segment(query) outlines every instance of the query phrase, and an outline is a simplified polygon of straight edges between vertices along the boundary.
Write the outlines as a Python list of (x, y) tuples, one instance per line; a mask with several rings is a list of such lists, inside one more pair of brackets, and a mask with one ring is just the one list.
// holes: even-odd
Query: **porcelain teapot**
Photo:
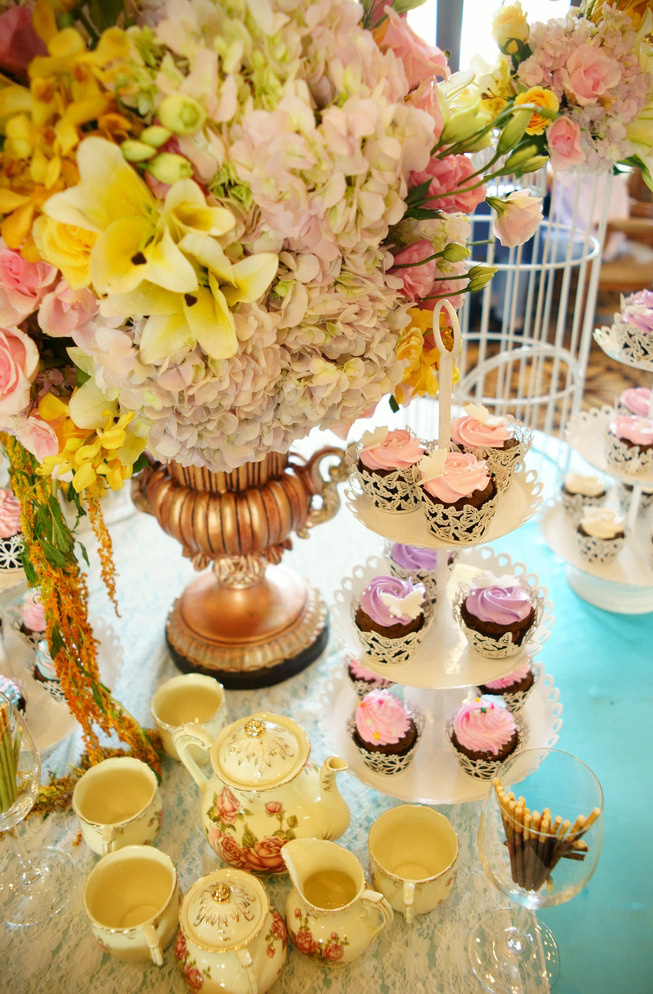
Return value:
[(184, 897), (179, 910), (179, 926), (175, 947), (175, 954), (189, 989), (193, 992), (201, 990), (203, 994), (262, 994), (270, 988), (280, 973), (287, 957), (287, 933), (282, 917), (270, 903), (263, 884), (249, 873), (231, 868), (221, 868), (197, 880)]
[[(310, 744), (304, 730), (289, 717), (263, 712), (240, 719), (223, 728), (214, 741), (202, 727), (193, 724), (185, 725), (174, 733), (175, 749), (201, 790), (201, 823), (208, 842), (223, 861), (237, 868), (261, 874), (284, 874), (288, 871), (281, 855), (283, 844), (298, 837), (336, 838), (343, 834), (349, 823), (349, 811), (336, 786), (336, 774), (348, 768), (348, 763), (336, 756), (327, 757), (319, 772), (309, 760)], [(208, 753), (213, 773), (208, 778), (198, 764), (193, 747), (201, 747)]]
[(362, 867), (353, 853), (331, 841), (314, 839), (297, 839), (286, 844), (281, 853), (288, 867), (293, 886), (287, 898), (285, 910), (288, 933), (295, 947), (302, 953), (324, 965), (340, 965), (350, 963), (361, 955), (375, 938), (393, 919), (393, 911), (387, 899), (380, 893), (368, 888)]

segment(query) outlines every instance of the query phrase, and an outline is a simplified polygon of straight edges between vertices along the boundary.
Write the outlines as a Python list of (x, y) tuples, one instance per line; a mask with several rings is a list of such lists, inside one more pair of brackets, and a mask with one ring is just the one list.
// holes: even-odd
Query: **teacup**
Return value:
[(227, 716), (224, 689), (221, 683), (208, 675), (190, 673), (173, 677), (156, 690), (151, 703), (152, 716), (160, 732), (163, 745), (166, 753), (179, 761), (179, 756), (173, 742), (173, 735), (176, 730), (188, 723), (200, 723), (214, 739), (227, 720)]
[(368, 838), (371, 874), (374, 887), (385, 896), (393, 909), (405, 915), (407, 923), (411, 923), (414, 917), (428, 912), (444, 901), (451, 892), (455, 878), (454, 866), (458, 856), (458, 841), (456, 833), (448, 820), (441, 814), (428, 807), (417, 805), (400, 805), (381, 814), (371, 826)]
[(135, 758), (125, 756), (107, 759), (87, 770), (74, 787), (72, 806), (79, 821), (83, 839), (96, 854), (103, 855), (126, 846), (153, 844), (160, 830), (163, 819), (163, 810), (155, 774), (146, 764)]
[(182, 897), (174, 865), (166, 854), (150, 846), (133, 845), (106, 855), (97, 863), (88, 876), (83, 893), (83, 906), (93, 932), (102, 949), (119, 960), (134, 962), (151, 960), (159, 967), (163, 962), (163, 951), (173, 940), (177, 931), (179, 907)]

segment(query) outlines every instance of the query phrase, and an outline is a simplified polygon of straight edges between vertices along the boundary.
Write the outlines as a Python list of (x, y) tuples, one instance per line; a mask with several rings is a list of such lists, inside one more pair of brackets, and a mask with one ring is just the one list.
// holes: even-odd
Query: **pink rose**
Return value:
[(251, 847), (242, 851), (249, 870), (256, 873), (277, 873), (286, 871), (285, 863), (280, 854), (286, 840), (271, 836), (261, 840)]
[(407, 102), (413, 106), (424, 111), (429, 114), (433, 121), (433, 130), (434, 144), (438, 141), (444, 126), (441, 107), (437, 97), (438, 87), (437, 81), (433, 78), (430, 78), (421, 82), (417, 88), (409, 95)]
[(38, 314), (38, 322), (41, 329), (47, 334), (54, 337), (71, 337), (77, 329), (82, 330), (97, 317), (99, 301), (88, 288), (84, 287), (74, 291), (63, 278), (61, 279), (52, 291), (45, 294), (41, 302)]
[(274, 908), (272, 908), (272, 923), (271, 930), (273, 935), (278, 939), (284, 943), (287, 939), (287, 931), (285, 923), (279, 912)]
[(31, 12), (24, 7), (12, 6), (0, 14), (0, 68), (24, 74), (30, 61), (37, 55), (47, 55), (47, 48), (32, 26)]
[(280, 813), (282, 810), (282, 802), (278, 801), (270, 801), (265, 804), (265, 809), (268, 814), (273, 815)]
[(565, 68), (562, 72), (563, 83), (566, 91), (581, 106), (596, 102), (619, 83), (622, 75), (619, 63), (591, 44), (585, 43), (575, 48), (568, 57)]
[(180, 930), (177, 935), (174, 951), (176, 958), (181, 960), (185, 958), (187, 949), (185, 936), (184, 933)]
[(307, 930), (299, 932), (292, 936), (293, 943), (300, 952), (309, 955), (316, 955), (319, 951), (319, 945), (313, 937), (311, 932)]
[(559, 117), (547, 129), (546, 134), (551, 163), (554, 169), (561, 171), (567, 170), (583, 162), (585, 157), (580, 144), (581, 131), (577, 123), (566, 117)]
[(38, 371), (39, 357), (38, 349), (30, 337), (17, 328), (0, 328), (0, 414), (19, 414), (28, 407), (30, 400), (30, 389)]
[(489, 198), (488, 202), (492, 203), (498, 213), (493, 226), (494, 233), (505, 247), (513, 247), (522, 244), (534, 235), (542, 219), (542, 198), (532, 196), (528, 191), (520, 190), (512, 193), (502, 202), (504, 207), (497, 207), (495, 198)]
[(237, 817), (240, 810), (240, 804), (238, 800), (230, 789), (225, 787), (216, 797), (215, 806), (218, 816), (222, 821), (228, 824), (235, 824)]
[(59, 443), (55, 432), (52, 426), (37, 416), (31, 416), (23, 419), (19, 419), (12, 432), (20, 443), (41, 462), (48, 456), (55, 456), (59, 450)]
[(474, 171), (474, 167), (470, 159), (464, 155), (449, 155), (442, 159), (432, 158), (424, 171), (410, 173), (410, 186), (415, 187), (430, 180), (423, 206), (430, 209), (440, 210), (446, 213), (454, 213), (458, 212), (471, 213), (485, 198), (486, 191), (484, 184), (476, 185), (478, 180), (469, 178)]
[(31, 263), (26, 261), (19, 251), (7, 248), (3, 242), (0, 251), (0, 324), (18, 324), (26, 317), (37, 309), (48, 288), (57, 276), (57, 269), (44, 262)]
[(343, 958), (343, 946), (337, 943), (333, 943), (322, 950), (322, 957), (326, 960), (332, 962), (337, 962)]
[(401, 277), (403, 284), (403, 294), (413, 302), (417, 302), (430, 293), (432, 288), (436, 269), (436, 261), (433, 257), (434, 253), (433, 247), (429, 241), (423, 239), (398, 252), (394, 257), (394, 265), (390, 273)]
[(230, 836), (224, 835), (218, 840), (216, 840), (212, 843), (214, 848), (223, 861), (238, 869), (248, 870), (249, 866), (245, 856), (247, 852)]
[(204, 977), (200, 970), (195, 966), (190, 965), (190, 963), (184, 966), (183, 971), (189, 987), (195, 991), (199, 991), (203, 985)]
[(403, 64), (411, 91), (424, 80), (437, 75), (447, 79), (450, 74), (445, 54), (438, 48), (428, 44), (414, 32), (405, 18), (397, 14), (390, 6), (385, 11), (387, 18), (387, 26), (381, 42), (382, 49), (390, 48)]

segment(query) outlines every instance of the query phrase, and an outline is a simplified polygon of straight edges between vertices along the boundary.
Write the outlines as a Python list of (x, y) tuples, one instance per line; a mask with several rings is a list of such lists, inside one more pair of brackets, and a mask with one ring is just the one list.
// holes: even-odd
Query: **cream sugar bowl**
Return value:
[(179, 913), (179, 930), (175, 946), (175, 954), (189, 989), (193, 992), (201, 990), (202, 994), (264, 994), (279, 976), (287, 955), (287, 933), (282, 917), (270, 902), (263, 884), (250, 873), (227, 866), (204, 876), (192, 885), (183, 899)]
[[(349, 825), (349, 810), (336, 786), (336, 774), (348, 768), (348, 763), (336, 756), (327, 757), (319, 770), (309, 762), (310, 744), (304, 730), (291, 718), (264, 712), (240, 719), (222, 729), (215, 740), (200, 726), (187, 724), (173, 735), (175, 748), (201, 791), (201, 824), (207, 840), (224, 863), (259, 874), (284, 874), (287, 870), (280, 851), (290, 837), (338, 838)], [(207, 777), (196, 761), (193, 751), (199, 747), (209, 755), (213, 775)]]

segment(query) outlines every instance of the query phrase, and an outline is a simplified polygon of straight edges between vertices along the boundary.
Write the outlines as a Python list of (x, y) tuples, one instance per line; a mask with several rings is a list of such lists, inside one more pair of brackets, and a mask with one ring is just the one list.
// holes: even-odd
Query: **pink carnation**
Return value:
[(433, 134), (434, 142), (438, 141), (444, 126), (440, 104), (437, 97), (438, 85), (434, 77), (421, 82), (417, 88), (409, 95), (408, 102), (419, 109), (423, 110), (429, 114), (433, 121)]
[(388, 23), (381, 45), (382, 48), (390, 48), (403, 64), (411, 91), (424, 80), (437, 75), (447, 79), (450, 74), (445, 54), (439, 48), (429, 45), (412, 30), (405, 17), (400, 16), (389, 6), (385, 11)]
[(423, 239), (398, 252), (394, 257), (394, 267), (389, 271), (395, 275), (399, 275), (403, 282), (403, 291), (406, 297), (415, 303), (431, 292), (435, 275), (436, 263), (431, 243)]
[(452, 213), (458, 212), (471, 213), (485, 198), (486, 190), (483, 184), (475, 185), (477, 181), (469, 178), (475, 170), (470, 159), (464, 155), (448, 155), (444, 159), (432, 158), (424, 171), (410, 173), (410, 186), (414, 187), (430, 180), (424, 204), (426, 208)]

